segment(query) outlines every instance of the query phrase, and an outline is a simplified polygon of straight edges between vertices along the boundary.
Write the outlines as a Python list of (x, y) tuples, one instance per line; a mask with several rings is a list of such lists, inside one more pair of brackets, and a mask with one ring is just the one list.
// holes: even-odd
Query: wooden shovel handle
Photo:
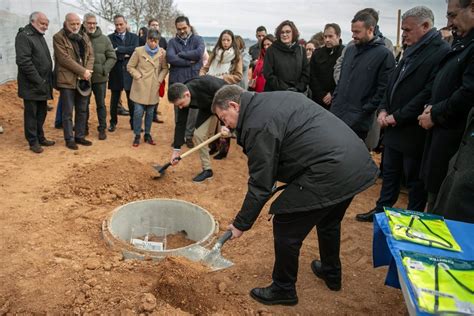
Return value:
[(180, 155), (181, 160), (182, 159), (186, 157), (196, 151), (207, 145), (223, 136), (222, 133), (219, 132), (210, 138), (200, 144), (185, 152), (184, 154)]

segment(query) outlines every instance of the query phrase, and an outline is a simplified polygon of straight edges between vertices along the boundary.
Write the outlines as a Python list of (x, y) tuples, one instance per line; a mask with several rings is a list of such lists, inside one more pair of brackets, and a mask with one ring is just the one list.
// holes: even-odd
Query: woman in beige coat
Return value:
[(133, 78), (130, 96), (131, 100), (135, 103), (133, 127), (135, 136), (133, 143), (134, 148), (139, 145), (143, 118), (145, 112), (145, 128), (144, 141), (152, 145), (156, 145), (152, 138), (150, 133), (153, 119), (153, 113), (155, 105), (159, 103), (159, 86), (166, 76), (168, 72), (168, 65), (166, 61), (166, 52), (158, 46), (159, 41), (161, 36), (159, 32), (153, 29), (148, 32), (146, 45), (136, 48), (126, 68)]

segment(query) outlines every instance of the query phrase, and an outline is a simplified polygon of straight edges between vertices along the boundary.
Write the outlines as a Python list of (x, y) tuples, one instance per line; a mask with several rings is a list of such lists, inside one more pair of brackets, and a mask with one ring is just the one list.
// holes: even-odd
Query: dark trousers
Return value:
[(24, 129), (25, 137), (28, 142), (30, 146), (37, 144), (45, 139), (43, 127), (47, 114), (47, 101), (22, 100), (24, 101)]
[[(112, 90), (111, 96), (110, 107), (110, 125), (117, 125), (118, 120), (117, 113), (118, 104), (120, 99), (122, 90)], [(134, 107), (134, 103), (130, 98), (130, 90), (125, 90), (127, 98), (127, 101), (130, 118), (130, 125), (133, 130), (133, 123)]]
[(58, 128), (62, 126), (62, 106), (61, 99), (59, 99), (57, 105), (56, 113), (55, 118), (55, 127)]
[[(92, 91), (94, 94), (96, 105), (96, 109), (99, 126), (98, 124), (98, 131), (105, 131), (107, 126), (106, 121), (106, 114), (107, 116), (105, 104), (106, 88), (106, 82), (101, 83), (92, 83)], [(90, 103), (90, 95), (88, 100), (87, 115), (87, 121), (86, 126), (88, 126), (89, 117), (90, 115), (89, 111)]]
[(298, 266), (300, 249), (304, 240), (311, 230), (316, 226), (319, 245), (320, 258), (322, 263), (322, 268), (325, 274), (332, 277), (341, 277), (341, 264), (339, 256), (340, 246), (340, 234), (341, 222), (347, 209), (353, 199), (351, 198), (332, 206), (307, 212), (274, 215), (273, 222), (274, 245), (275, 251), (275, 260), (272, 278), (274, 284), (283, 290), (290, 291), (295, 291), (295, 284), (297, 280)]
[[(85, 131), (87, 115), (87, 107), (88, 97), (83, 96), (75, 89), (68, 89), (60, 88), (60, 97), (62, 105), (62, 121), (65, 141), (70, 141), (74, 139), (74, 138), (81, 139), (85, 137)], [(74, 112), (74, 123), (73, 125), (72, 118)]]
[(376, 209), (378, 212), (382, 212), (384, 206), (391, 207), (396, 203), (400, 192), (400, 186), (403, 175), (405, 175), (406, 185), (409, 192), (408, 204), (407, 209), (416, 211), (423, 212), (426, 204), (427, 196), (423, 182), (419, 177), (421, 162), (421, 157), (415, 157), (409, 156), (385, 145), (384, 149), (383, 170), (383, 181), (379, 198), (376, 204)]

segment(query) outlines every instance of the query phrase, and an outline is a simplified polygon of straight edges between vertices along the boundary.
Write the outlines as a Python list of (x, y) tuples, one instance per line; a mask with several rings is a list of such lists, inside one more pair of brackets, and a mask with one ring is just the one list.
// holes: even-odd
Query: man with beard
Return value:
[[(105, 105), (106, 85), (110, 71), (115, 64), (117, 57), (110, 41), (107, 36), (102, 33), (101, 29), (97, 25), (97, 20), (95, 14), (87, 13), (84, 17), (83, 26), (93, 46), (94, 58), (93, 74), (91, 79), (92, 85), (92, 92), (94, 93), (98, 120), (99, 124), (98, 129), (98, 140), (106, 140), (106, 118), (107, 114)], [(89, 117), (89, 108), (87, 114), (87, 120)], [(90, 104), (90, 98), (89, 96), (88, 104)], [(88, 126), (86, 123), (86, 129)]]
[[(62, 105), (62, 121), (66, 145), (69, 149), (78, 150), (77, 144), (88, 146), (93, 145), (90, 141), (85, 139), (85, 133), (87, 114), (87, 108), (88, 96), (90, 93), (90, 80), (92, 75), (94, 62), (94, 57), (91, 44), (88, 36), (81, 31), (81, 24), (80, 17), (74, 13), (67, 13), (62, 30), (54, 35), (53, 40), (55, 63), (56, 85), (60, 92), (60, 97)], [(72, 120), (72, 114), (74, 110), (74, 127)]]
[[(30, 23), (19, 30), (15, 40), (16, 62), (18, 66), (18, 94), (24, 101), (24, 133), (32, 152), (37, 153), (43, 152), (42, 146), (52, 146), (56, 142), (45, 139), (43, 128), (47, 113), (47, 100), (52, 100), (52, 62), (49, 49), (44, 38), (44, 35), (49, 25), (49, 21), (45, 14), (40, 12), (33, 12), (30, 16)], [(0, 125), (0, 130), (3, 130)]]
[[(198, 77), (203, 64), (202, 59), (205, 49), (203, 38), (194, 33), (187, 17), (183, 16), (176, 17), (175, 24), (177, 33), (175, 37), (169, 40), (166, 57), (170, 66), (169, 73), (169, 85), (179, 82), (184, 83), (191, 79)], [(190, 148), (194, 146), (192, 139), (198, 111), (198, 109), (189, 109), (186, 126), (185, 139), (186, 145)], [(175, 106), (175, 121), (177, 124), (178, 112), (182, 110)]]
[(426, 195), (423, 182), (419, 176), (426, 131), (418, 125), (417, 116), (423, 112), (424, 105), (429, 102), (431, 95), (431, 90), (440, 62), (449, 51), (449, 46), (434, 27), (434, 14), (428, 7), (420, 6), (411, 9), (404, 13), (402, 17), (403, 42), (406, 46), (403, 56), (390, 77), (387, 89), (383, 100), (379, 108), (378, 123), (384, 130), (384, 138), (383, 181), (379, 199), (377, 200), (375, 208), (367, 212), (356, 216), (357, 221), (372, 221), (375, 213), (383, 212), (383, 206), (392, 207), (398, 199), (402, 177), (405, 176), (406, 185), (409, 192), (407, 209), (415, 211), (423, 212), (426, 204)]
[(352, 29), (354, 45), (348, 46), (342, 65), (340, 80), (335, 90), (331, 108), (331, 112), (343, 121), (358, 135), (361, 140), (365, 139), (372, 124), (373, 118), (373, 114), (380, 104), (386, 88), (388, 79), (395, 65), (395, 61), (393, 55), (386, 47), (382, 39), (374, 34), (376, 25), (376, 21), (373, 16), (365, 12), (356, 14), (352, 22)]

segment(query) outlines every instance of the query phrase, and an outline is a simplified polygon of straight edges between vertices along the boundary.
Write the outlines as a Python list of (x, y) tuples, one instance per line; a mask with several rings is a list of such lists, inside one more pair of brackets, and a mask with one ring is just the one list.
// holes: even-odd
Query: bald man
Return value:
[[(90, 86), (90, 80), (92, 75), (94, 62), (94, 56), (92, 46), (88, 36), (81, 31), (81, 21), (79, 16), (74, 13), (68, 13), (65, 18), (65, 21), (61, 30), (53, 36), (53, 41), (55, 64), (56, 86), (60, 92), (60, 99), (62, 103), (62, 122), (66, 147), (72, 150), (78, 150), (77, 144), (88, 146), (93, 145), (90, 141), (85, 139), (85, 132), (87, 116), (87, 107), (88, 97), (91, 91)], [(72, 117), (73, 109), (75, 113), (74, 124), (72, 122)]]
[(24, 132), (31, 151), (38, 154), (44, 151), (42, 146), (52, 146), (56, 142), (45, 139), (43, 128), (47, 113), (47, 100), (52, 100), (52, 62), (49, 50), (44, 37), (49, 25), (49, 21), (46, 15), (41, 12), (33, 12), (29, 18), (29, 24), (22, 28), (20, 28), (15, 40), (16, 61), (18, 68), (18, 96), (24, 100)]

